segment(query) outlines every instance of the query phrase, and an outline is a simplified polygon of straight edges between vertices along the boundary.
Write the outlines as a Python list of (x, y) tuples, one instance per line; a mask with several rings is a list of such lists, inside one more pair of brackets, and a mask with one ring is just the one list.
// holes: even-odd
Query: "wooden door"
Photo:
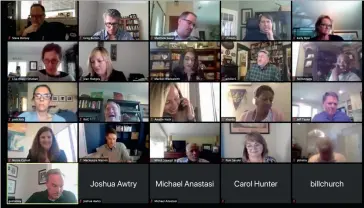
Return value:
[(170, 16), (169, 19), (169, 32), (174, 32), (178, 27), (178, 22), (179, 16)]

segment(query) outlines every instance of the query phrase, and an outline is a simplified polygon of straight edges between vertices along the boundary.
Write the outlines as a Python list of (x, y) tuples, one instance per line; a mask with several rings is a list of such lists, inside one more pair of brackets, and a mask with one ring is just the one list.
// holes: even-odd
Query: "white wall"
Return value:
[[(273, 157), (279, 162), (291, 162), (291, 123), (270, 123), (270, 133), (261, 135), (266, 139), (269, 152), (268, 154)], [(230, 134), (230, 124), (225, 122), (222, 126), (224, 135), (221, 140), (221, 145), (223, 149), (222, 151), (224, 155), (220, 156), (223, 158), (241, 158), (244, 147), (245, 135), (247, 134)]]
[[(284, 115), (284, 121), (291, 121), (291, 83), (251, 83), (251, 85), (238, 84), (230, 83), (221, 83), (221, 117), (236, 117), (238, 120), (245, 111), (254, 109), (255, 107), (252, 102), (254, 91), (261, 85), (267, 85), (271, 87), (275, 92), (273, 104), (273, 108), (280, 110)], [(233, 102), (230, 93), (230, 89), (246, 89), (247, 91), (237, 110), (235, 110)]]
[(108, 9), (112, 9), (110, 8), (116, 9), (120, 12), (122, 17), (124, 16), (128, 16), (131, 14), (136, 14), (139, 19), (139, 23), (140, 37), (141, 40), (148, 40), (149, 38), (149, 20), (148, 13), (149, 15), (148, 6), (148, 1), (135, 1), (125, 2), (121, 1), (117, 3), (111, 2), (112, 1), (106, 2), (99, 1), (98, 3), (98, 7), (95, 13), (91, 12), (85, 13), (90, 15), (87, 16), (96, 16), (96, 21), (97, 23), (96, 28), (97, 28), (95, 32), (105, 28), (104, 22), (103, 19), (103, 13)]
[[(104, 46), (108, 51), (110, 53), (111, 44), (117, 44), (117, 61), (113, 61), (113, 66), (115, 70), (122, 71), (128, 79), (130, 73), (140, 73), (147, 77), (149, 76), (149, 57), (148, 42), (116, 42), (112, 43), (108, 42), (104, 42)], [(79, 64), (83, 70), (83, 76), (89, 74), (87, 64), (89, 55), (93, 49), (93, 48), (97, 47), (97, 42), (79, 42)]]
[(307, 142), (308, 126), (307, 124), (297, 123), (293, 123), (292, 126), (292, 144), (298, 144), (302, 149), (302, 155), (307, 155)]
[(94, 34), (95, 32), (99, 30), (99, 29), (95, 23), (97, 22), (98, 16), (94, 14), (98, 11), (98, 2), (96, 1), (79, 1), (79, 36), (90, 36)]
[(32, 111), (32, 106), (34, 102), (30, 100), (33, 96), (33, 91), (36, 86), (43, 84), (47, 84), (50, 88), (52, 92), (53, 95), (58, 96), (72, 96), (74, 101), (70, 102), (54, 102), (53, 104), (57, 105), (56, 106), (55, 108), (51, 108), (51, 112), (56, 112), (60, 109), (67, 109), (76, 112), (78, 107), (77, 102), (77, 83), (54, 83), (56, 82), (51, 83), (47, 82), (49, 83), (28, 83), (28, 103), (27, 107), (29, 109), (26, 111)]
[(80, 123), (78, 124), (79, 126), (79, 137), (78, 141), (79, 151), (78, 149), (79, 153), (79, 158), (85, 157), (88, 153), (87, 152), (87, 145), (85, 133), (85, 128), (84, 123)]
[(23, 204), (34, 192), (43, 191), (47, 188), (44, 184), (40, 185), (38, 183), (38, 171), (39, 171), (43, 169), (48, 169), (50, 164), (21, 164), (17, 163), (19, 164), (13, 164), (13, 165), (18, 167), (18, 174), (17, 178), (14, 178), (10, 176), (7, 176), (8, 179), (15, 179), (16, 181), (16, 187), (15, 194), (10, 194), (7, 196), (13, 196), (17, 199), (22, 199)]

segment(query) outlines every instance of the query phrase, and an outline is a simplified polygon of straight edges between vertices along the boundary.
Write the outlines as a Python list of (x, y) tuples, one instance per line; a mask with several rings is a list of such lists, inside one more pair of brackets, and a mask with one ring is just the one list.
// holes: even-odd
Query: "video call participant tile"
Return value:
[(218, 164), (150, 164), (150, 199), (152, 203), (219, 203), (220, 199), (220, 168)]
[(79, 175), (81, 176), (79, 179), (79, 203), (148, 203), (148, 165), (140, 164), (120, 164), (116, 165), (110, 164), (79, 164)]
[(292, 171), (293, 182), (292, 191), (292, 198), (297, 203), (362, 203), (362, 164), (293, 164)]
[(223, 203), (291, 203), (291, 173), (290, 164), (222, 164), (221, 171), (221, 199)]

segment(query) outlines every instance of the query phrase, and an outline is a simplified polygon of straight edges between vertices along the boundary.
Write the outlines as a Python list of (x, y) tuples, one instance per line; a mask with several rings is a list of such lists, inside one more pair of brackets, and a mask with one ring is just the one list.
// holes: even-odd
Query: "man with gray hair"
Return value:
[(273, 64), (269, 64), (269, 52), (266, 50), (261, 50), (258, 52), (257, 63), (258, 64), (252, 64), (251, 68), (248, 71), (244, 80), (245, 81), (282, 81), (282, 78), (280, 70), (274, 65)]
[(195, 27), (196, 27), (197, 15), (192, 12), (186, 11), (179, 16), (178, 23), (178, 28), (173, 32), (166, 34), (163, 35), (166, 36), (173, 36), (174, 38), (174, 40), (199, 40), (199, 38), (192, 36), (191, 35), (192, 32)]
[(331, 163), (340, 162), (346, 162), (346, 160), (345, 156), (339, 153), (334, 152), (334, 145), (331, 139), (327, 137), (322, 137), (324, 138), (318, 138), (316, 144), (316, 146), (318, 154), (316, 154), (310, 157), (308, 161), (310, 163), (328, 163), (333, 162)]
[(58, 169), (52, 169), (48, 170), (45, 177), (46, 177), (46, 184), (47, 190), (42, 191), (33, 193), (30, 198), (25, 202), (27, 203), (77, 203), (77, 200), (75, 195), (71, 191), (63, 190), (64, 182), (64, 178), (62, 172)]
[(324, 111), (315, 115), (312, 120), (312, 121), (317, 122), (352, 122), (350, 118), (343, 112), (337, 110), (338, 101), (339, 101), (338, 95), (334, 92), (326, 92), (322, 98), (323, 106)]
[(99, 37), (101, 41), (102, 40), (134, 40), (134, 39), (131, 35), (131, 34), (126, 31), (123, 30), (120, 26), (121, 15), (119, 11), (115, 9), (108, 9), (103, 15), (103, 17), (105, 28), (100, 31), (96, 32), (93, 36), (94, 37)]
[(186, 156), (188, 157), (179, 158), (177, 161), (177, 163), (208, 163), (210, 162), (204, 159), (200, 158), (199, 157), (199, 153), (200, 153), (198, 145), (195, 143), (189, 143), (186, 147)]

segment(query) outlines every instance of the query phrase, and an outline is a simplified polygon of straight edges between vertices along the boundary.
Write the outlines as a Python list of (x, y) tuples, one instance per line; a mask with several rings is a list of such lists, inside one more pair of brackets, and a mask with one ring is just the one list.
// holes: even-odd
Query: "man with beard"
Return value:
[(258, 52), (257, 63), (258, 64), (253, 64), (247, 73), (244, 81), (282, 81), (282, 77), (280, 71), (275, 65), (271, 64), (269, 64), (269, 52), (265, 50), (261, 50)]
[(210, 162), (204, 159), (200, 158), (199, 157), (199, 153), (200, 153), (198, 145), (195, 143), (191, 143), (186, 146), (186, 156), (188, 157), (179, 158), (177, 161), (177, 163), (208, 163)]
[(192, 32), (195, 27), (196, 27), (197, 15), (191, 12), (185, 11), (187, 12), (183, 12), (179, 17), (178, 22), (178, 27), (176, 31), (163, 35), (166, 36), (172, 36), (176, 39), (173, 40), (199, 40), (199, 38), (192, 36), (191, 35)]
[(106, 134), (105, 132), (106, 143), (98, 148), (96, 154), (95, 153), (95, 158), (108, 158), (109, 162), (131, 162), (131, 159), (128, 152), (127, 148), (124, 144), (120, 142), (116, 142), (117, 138), (117, 134), (116, 130), (111, 128), (112, 129), (107, 129)]
[(316, 144), (317, 149), (318, 153), (310, 157), (308, 162), (311, 163), (331, 163), (342, 162), (346, 162), (346, 159), (342, 154), (334, 152), (334, 145), (331, 140), (330, 138), (326, 137), (322, 138), (319, 138)]
[(341, 111), (337, 111), (338, 99), (339, 101), (338, 95), (334, 92), (326, 92), (323, 97), (323, 107), (324, 111), (315, 115), (312, 120), (312, 121), (317, 122), (351, 122), (351, 120), (345, 113)]
[(62, 172), (58, 169), (50, 169), (46, 174), (46, 184), (47, 190), (42, 191), (33, 193), (30, 198), (25, 202), (28, 203), (77, 203), (77, 200), (75, 196), (71, 191), (63, 190), (64, 184), (64, 178)]
[(350, 57), (347, 55), (343, 53), (342, 53), (338, 56), (337, 61), (336, 65), (335, 63), (335, 68), (331, 70), (331, 74), (328, 81), (361, 81), (361, 80), (357, 74), (353, 73), (353, 71), (354, 70), (350, 69)]

